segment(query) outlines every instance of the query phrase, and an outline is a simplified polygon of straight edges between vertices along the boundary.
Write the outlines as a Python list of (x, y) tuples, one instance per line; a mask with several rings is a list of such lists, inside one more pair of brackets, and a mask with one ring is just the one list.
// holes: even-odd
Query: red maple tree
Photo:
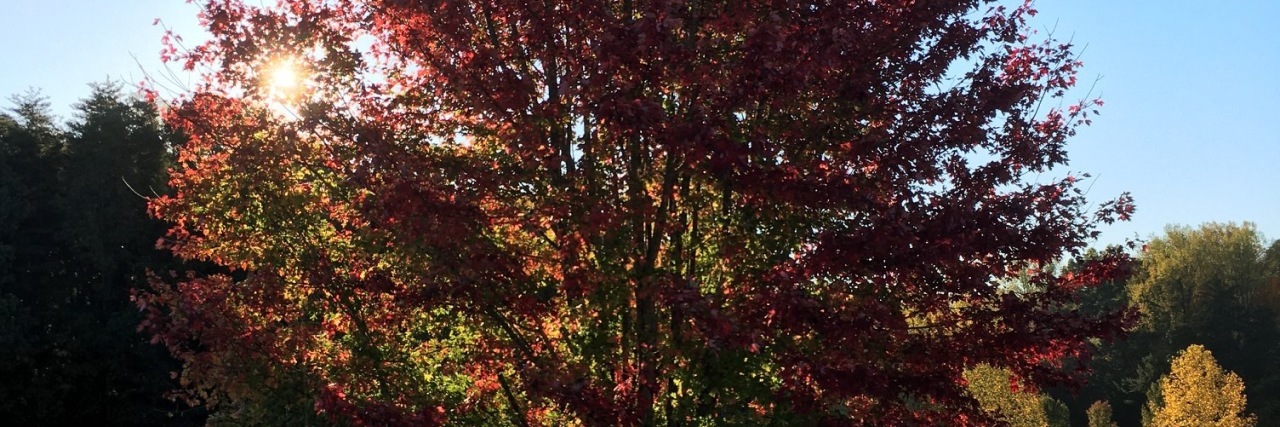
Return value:
[[(673, 425), (738, 424), (988, 425), (993, 422), (964, 390), (963, 369), (981, 364), (1009, 368), (1029, 384), (1057, 384), (1073, 379), (1061, 361), (1087, 359), (1088, 339), (1114, 337), (1129, 316), (1123, 312), (1091, 317), (1070, 309), (1080, 289), (1127, 275), (1127, 257), (1118, 251), (1086, 261), (1069, 276), (1038, 269), (1082, 249), (1100, 223), (1126, 218), (1133, 210), (1126, 196), (1090, 209), (1072, 177), (1038, 183), (1039, 175), (1067, 162), (1064, 144), (1098, 102), (1087, 99), (1058, 109), (1080, 66), (1069, 45), (1034, 38), (1028, 27), (1029, 3), (1006, 7), (987, 1), (543, 0), (281, 0), (276, 7), (255, 7), (238, 0), (207, 0), (200, 14), (213, 39), (191, 49), (165, 52), (190, 68), (208, 68), (207, 81), (166, 109), (167, 122), (190, 136), (172, 173), (173, 195), (153, 200), (153, 213), (176, 224), (162, 244), (184, 258), (222, 265), (229, 273), (153, 281), (153, 290), (137, 294), (150, 331), (187, 363), (182, 377), (193, 395), (229, 418), (270, 417), (274, 406), (355, 424)], [(304, 80), (288, 97), (270, 88), (271, 67), (295, 67)], [(1018, 293), (1001, 286), (1016, 277), (1030, 285)]]

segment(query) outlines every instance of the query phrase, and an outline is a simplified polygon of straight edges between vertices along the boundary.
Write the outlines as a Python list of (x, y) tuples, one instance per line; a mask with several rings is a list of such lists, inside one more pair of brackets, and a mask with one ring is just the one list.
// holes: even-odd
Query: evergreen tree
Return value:
[(171, 258), (153, 247), (164, 226), (146, 215), (146, 200), (128, 187), (162, 191), (168, 154), (165, 133), (152, 106), (124, 95), (119, 84), (92, 85), (92, 94), (76, 107), (76, 116), (65, 128), (56, 125), (48, 104), (34, 92), (14, 99), (13, 115), (0, 118), (0, 240), (0, 379), (0, 420), (17, 425), (180, 425), (198, 422), (201, 415), (164, 398), (177, 384), (169, 376), (180, 367), (160, 349), (135, 332), (141, 317), (130, 301), (130, 290), (144, 282), (146, 269), (165, 270), (175, 267)]
[(68, 275), (65, 266), (66, 254), (57, 237), (61, 223), (61, 212), (54, 200), (61, 190), (57, 184), (57, 173), (63, 164), (64, 142), (45, 98), (34, 90), (12, 98), (12, 114), (3, 120), (5, 129), (0, 136), (0, 213), (4, 218), (0, 231), (0, 263), (0, 315), (4, 316), (0, 339), (5, 345), (0, 347), (0, 378), (4, 378), (0, 392), (0, 418), (19, 424), (37, 424), (56, 413), (63, 394), (72, 387), (60, 378), (67, 365), (67, 354), (63, 346), (57, 318), (66, 313), (67, 296), (58, 286)]

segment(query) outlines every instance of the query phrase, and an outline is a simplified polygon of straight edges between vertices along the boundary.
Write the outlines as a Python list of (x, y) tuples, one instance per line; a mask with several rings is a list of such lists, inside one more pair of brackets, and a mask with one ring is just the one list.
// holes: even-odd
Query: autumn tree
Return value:
[(1089, 407), (1087, 411), (1088, 427), (1116, 427), (1116, 423), (1112, 421), (1112, 412), (1111, 405), (1106, 401), (1101, 400), (1095, 402)]
[(1165, 233), (1147, 243), (1134, 276), (1127, 286), (1130, 303), (1142, 313), (1142, 320), (1131, 340), (1132, 348), (1128, 350), (1130, 371), (1138, 374), (1127, 380), (1136, 392), (1155, 382), (1163, 369), (1163, 364), (1183, 348), (1198, 342), (1215, 349), (1216, 358), (1228, 369), (1238, 373), (1250, 387), (1256, 398), (1250, 411), (1258, 414), (1262, 423), (1268, 425), (1280, 422), (1280, 405), (1273, 404), (1280, 395), (1280, 378), (1270, 368), (1280, 357), (1280, 333), (1270, 285), (1277, 275), (1267, 256), (1268, 243), (1252, 223), (1207, 223), (1197, 227), (1167, 226)]
[(1165, 234), (1148, 242), (1142, 254), (1142, 268), (1129, 286), (1130, 300), (1142, 311), (1144, 329), (1163, 329), (1167, 336), (1187, 335), (1196, 338), (1204, 338), (1220, 330), (1226, 313), (1237, 314), (1240, 309), (1250, 307), (1255, 300), (1262, 298), (1266, 285), (1272, 274), (1266, 260), (1266, 244), (1253, 224), (1207, 223), (1197, 227), (1171, 226), (1166, 228)]
[(1192, 345), (1183, 351), (1173, 360), (1171, 372), (1159, 380), (1160, 399), (1148, 403), (1152, 416), (1148, 427), (1211, 426), (1216, 427), (1250, 427), (1256, 424), (1256, 418), (1246, 412), (1245, 384), (1240, 377), (1221, 368), (1208, 350), (1199, 345)]
[[(1030, 4), (1001, 5), (990, 1), (665, 1), (281, 1), (276, 8), (219, 0), (201, 2), (209, 43), (164, 53), (188, 67), (207, 70), (207, 81), (166, 108), (166, 122), (189, 135), (170, 178), (175, 195), (154, 199), (153, 212), (174, 224), (163, 245), (181, 257), (221, 264), (230, 274), (161, 276), (137, 300), (151, 316), (145, 327), (185, 361), (184, 384), (229, 423), (298, 423), (299, 411), (353, 424), (618, 425), (786, 424), (987, 425), (993, 422), (961, 385), (964, 369), (981, 364), (1004, 368), (1034, 385), (1069, 382), (1075, 375), (1057, 362), (1087, 358), (1087, 339), (1114, 337), (1128, 316), (1119, 310), (1089, 315), (1067, 309), (1081, 290), (1127, 274), (1127, 257), (1115, 250), (1061, 276), (1041, 267), (1082, 249), (1101, 223), (1127, 218), (1132, 209), (1127, 198), (1090, 206), (1065, 166), (1065, 144), (1098, 103), (1065, 101), (1080, 65), (1070, 45), (1033, 34)], [(1007, 293), (998, 284), (1023, 274), (1036, 292)]]
[(1011, 427), (1068, 427), (1070, 423), (1066, 407), (1059, 401), (1019, 383), (1018, 379), (1008, 370), (985, 365), (981, 365), (966, 371), (964, 376), (970, 392), (977, 401), (983, 410), (1004, 420)]

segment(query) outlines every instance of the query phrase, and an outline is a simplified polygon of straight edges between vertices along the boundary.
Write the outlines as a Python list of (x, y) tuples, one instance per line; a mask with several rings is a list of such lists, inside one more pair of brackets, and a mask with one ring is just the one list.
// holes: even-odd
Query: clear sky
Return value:
[[(1039, 0), (1036, 25), (1084, 47), (1082, 83), (1087, 86), (1100, 77), (1093, 91), (1107, 102), (1099, 117), (1070, 142), (1071, 170), (1092, 173), (1095, 178), (1089, 197), (1100, 202), (1127, 190), (1135, 196), (1138, 210), (1132, 222), (1105, 227), (1101, 243), (1115, 243), (1127, 237), (1158, 235), (1166, 224), (1197, 224), (1210, 221), (1253, 221), (1270, 239), (1280, 237), (1280, 81), (1280, 0), (1226, 0), (1211, 2), (1179, 2), (1148, 0)], [(0, 39), (5, 47), (0, 66), (0, 96), (21, 92), (28, 87), (41, 88), (61, 116), (68, 117), (71, 104), (88, 93), (87, 83), (109, 78), (133, 82), (162, 69), (158, 60), (162, 28), (150, 25), (156, 17), (185, 34), (195, 35), (195, 7), (180, 0), (0, 0)]]
[(1110, 243), (1136, 234), (1142, 238), (1161, 231), (1166, 223), (1194, 225), (1210, 221), (1253, 221), (1269, 239), (1280, 238), (1280, 25), (1280, 0), (1226, 0), (1207, 2), (1140, 0), (1038, 0), (1039, 23), (1084, 47), (1082, 59), (1085, 63), (1082, 83), (1101, 77), (1094, 91), (1107, 102), (1093, 126), (1085, 129), (1069, 144), (1073, 170), (1090, 171), (1097, 179), (1089, 196), (1100, 197), (1130, 191), (1136, 199), (1137, 214), (1131, 223), (1107, 227), (1102, 240)]

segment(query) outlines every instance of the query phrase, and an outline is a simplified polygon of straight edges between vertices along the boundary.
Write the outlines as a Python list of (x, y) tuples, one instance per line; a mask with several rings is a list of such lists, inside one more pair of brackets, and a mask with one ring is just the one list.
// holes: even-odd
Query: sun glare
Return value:
[(294, 94), (301, 85), (301, 77), (293, 60), (286, 60), (276, 63), (271, 67), (269, 85), (274, 95), (287, 97)]
[(298, 61), (291, 57), (287, 57), (268, 62), (262, 65), (262, 89), (271, 110), (286, 118), (297, 118), (296, 108), (298, 103), (306, 97), (307, 79), (305, 68), (301, 67)]

